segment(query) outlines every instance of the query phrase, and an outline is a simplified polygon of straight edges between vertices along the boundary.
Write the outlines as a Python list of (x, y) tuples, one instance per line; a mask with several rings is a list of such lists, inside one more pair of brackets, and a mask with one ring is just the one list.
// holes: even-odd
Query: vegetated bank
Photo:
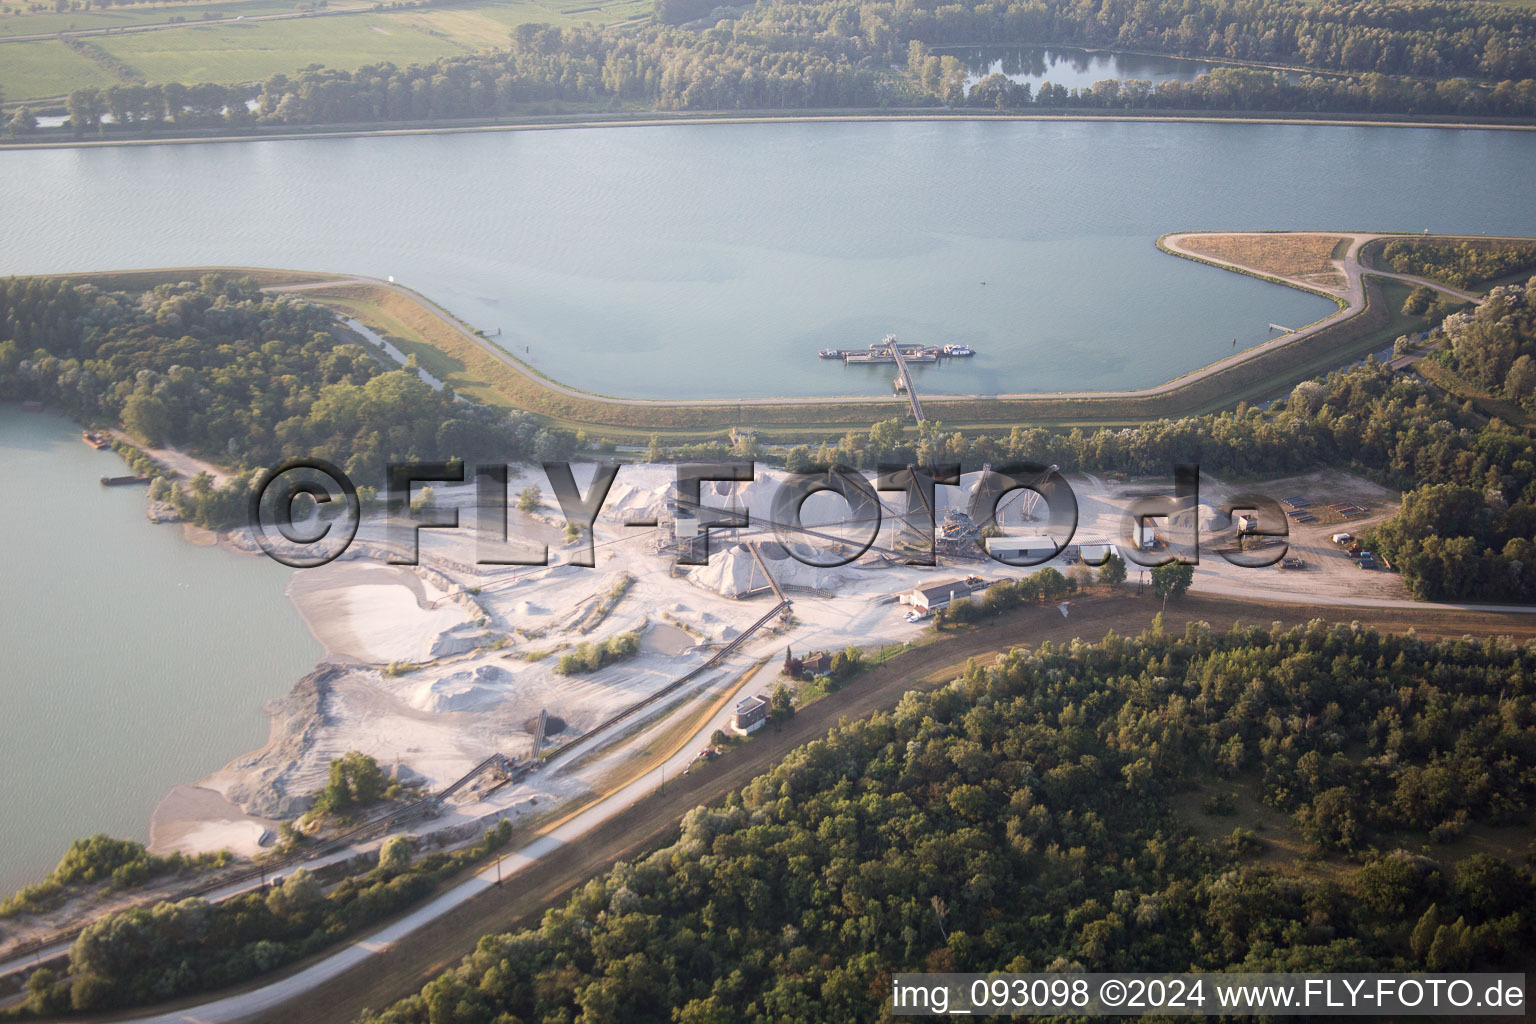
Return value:
[[(1501, 643), (1436, 642), (1317, 623), (1291, 631), (1189, 629), (1013, 652), (989, 668), (974, 662), (954, 684), (932, 694), (909, 693), (893, 711), (837, 728), (716, 806), (688, 813), (677, 842), (592, 881), (535, 927), (481, 939), (474, 954), (411, 997), (366, 1020), (456, 1022), (553, 1017), (683, 1021), (878, 1019), (895, 971), (1389, 971), (1485, 969), (1522, 962), (1536, 936), (1530, 911), (1536, 878), (1523, 852), (1536, 785), (1531, 651)], [(1471, 833), (1491, 839), (1492, 854), (1457, 840)]]
[[(477, 934), (502, 929), (535, 908), (534, 920), (557, 894), (579, 885), (629, 851), (646, 850), (676, 834), (676, 821), (697, 805), (717, 800), (777, 761), (791, 744), (813, 740), (845, 716), (859, 717), (892, 707), (907, 690), (941, 684), (951, 673), (935, 671), (960, 663), (968, 653), (991, 657), (1014, 642), (1022, 630), (1035, 640), (1069, 641), (1078, 635), (1098, 635), (1112, 626), (1133, 628), (1156, 622), (1158, 603), (1122, 596), (1102, 595), (1079, 601), (1070, 620), (1062, 619), (1051, 606), (1012, 610), (995, 618), (987, 611), (979, 622), (940, 643), (912, 647), (891, 662), (874, 665), (829, 696), (799, 709), (789, 719), (705, 771), (676, 780), (601, 825), (567, 856), (539, 862), (519, 874), (517, 884), (485, 893), (399, 941), (387, 951), (326, 984), (326, 1000), (301, 999), (262, 1018), (289, 1022), (350, 1021), (366, 1006), (381, 1006), (415, 987), (401, 981), (418, 976), (429, 965), (441, 965), (445, 953), (467, 950)], [(1399, 631), (1418, 624), (1431, 636), (1512, 635), (1526, 639), (1535, 627), (1529, 616), (1451, 611), (1423, 623), (1411, 610), (1367, 608), (1358, 613), (1369, 626)], [(1279, 622), (1285, 626), (1306, 624), (1310, 608), (1186, 597), (1167, 605), (1168, 621), (1179, 625), (1203, 619)], [(244, 961), (247, 951), (229, 948), (199, 950), (197, 972), (174, 977), (196, 989), (207, 983), (204, 972)], [(1224, 817), (1195, 819), (1196, 830), (1207, 834), (1213, 826), (1225, 835)], [(1289, 832), (1270, 836), (1280, 849), (1289, 849), (1300, 840)], [(61, 990), (55, 981), (49, 990), (56, 999), (71, 995), (68, 985)], [(376, 886), (382, 879), (372, 876), (359, 880), (360, 890)]]
[[(928, 6), (881, 2), (759, 3), (738, 11), (699, 0), (658, 0), (646, 24), (572, 27), (526, 24), (513, 27), (505, 50), (445, 55), (416, 65), (394, 50), (352, 71), (341, 55), (327, 67), (281, 68), (259, 85), (205, 82), (194, 89), (133, 83), (100, 89), (103, 63), (117, 76), (143, 77), (122, 69), (144, 58), (133, 35), (95, 38), (102, 62), (86, 65), (92, 78), (68, 97), (74, 131), (102, 134), (109, 110), (123, 135), (209, 125), (395, 123), (466, 117), (491, 118), (564, 109), (607, 110), (875, 109), (935, 105), (984, 109), (1149, 109), (1536, 116), (1536, 62), (1526, 13), (1491, 4), (1422, 3), (1371, 8), (1281, 0), (1191, 9), (1175, 0), (1086, 6), (1063, 0), (1017, 0)], [(1190, 83), (1104, 82), (1079, 90), (1042, 86), (1038, 94), (997, 74), (971, 84), (964, 63), (933, 48), (1030, 45), (1082, 46), (1298, 67), (1329, 73), (1297, 76), (1255, 67), (1221, 67)], [(235, 51), (264, 31), (254, 24), (241, 31)], [(313, 31), (300, 22), (277, 24), (267, 32)], [(18, 135), (36, 130), (22, 121)]]
[[(363, 481), (389, 461), (422, 457), (504, 460), (565, 458), (592, 442), (526, 412), (453, 401), (452, 388), (436, 392), (407, 370), (386, 368), (380, 356), (335, 338), (330, 314), (314, 305), (212, 276), (196, 284), (164, 285), (139, 295), (49, 279), (13, 279), (0, 285), (6, 335), (0, 339), (0, 397), (49, 401), (87, 424), (123, 424), (144, 438), (177, 444), (235, 468), (237, 479), (220, 491), (206, 480), (156, 485), (194, 521), (221, 527), (243, 512), (251, 475), (294, 454), (329, 458)], [(1003, 430), (962, 432), (932, 418), (911, 432), (898, 419), (853, 421), (834, 443), (835, 427), (795, 428), (795, 436), (823, 436), (819, 446), (795, 445), (782, 454), (791, 470), (829, 463), (872, 467), (882, 460), (980, 464), (1026, 459), (1076, 471), (1164, 475), (1175, 462), (1201, 463), (1208, 472), (1237, 477), (1273, 476), (1330, 464), (1347, 465), (1381, 482), (1411, 491), (1402, 516), (1385, 525), (1378, 543), (1401, 566), (1414, 593), (1433, 599), (1529, 600), (1536, 595), (1536, 558), (1527, 557), (1529, 509), (1536, 508), (1536, 454), (1527, 431), (1440, 397), (1423, 383), (1370, 363), (1319, 381), (1305, 381), (1266, 411), (1243, 404), (1221, 413), (1158, 419), (1155, 406), (1137, 427), (1059, 430), (1021, 402)], [(1452, 317), (1430, 341), (1449, 349), (1439, 360), (1481, 360), (1479, 353), (1504, 353), (1475, 372), (1512, 372), (1503, 388), (1517, 387), (1536, 352), (1526, 287), (1509, 286), (1472, 315)], [(1366, 309), (1384, 320), (1360, 344), (1379, 348), (1405, 323), (1424, 324), (1387, 304), (1407, 301), (1408, 287), (1388, 281)], [(754, 457), (759, 442), (744, 434), (735, 441), (670, 446), (654, 437), (647, 458)], [(1299, 377), (1337, 362), (1339, 351), (1285, 353), (1300, 362)], [(1236, 395), (1210, 396), (1210, 407), (1225, 407)], [(730, 403), (720, 413), (741, 415), (748, 406)], [(930, 404), (935, 416), (963, 403)], [(1340, 328), (1362, 329), (1357, 316)]]
[(255, 279), (205, 274), (200, 280), (159, 284), (145, 291), (108, 290), (113, 277), (77, 284), (63, 278), (12, 278), (0, 282), (0, 398), (44, 401), (88, 425), (122, 426), (151, 445), (178, 445), (231, 468), (234, 481), (217, 489), (208, 478), (151, 484), (151, 496), (165, 499), (199, 525), (225, 526), (242, 518), (253, 477), (288, 456), (326, 458), (371, 487), (381, 482), (385, 465), (439, 451), (470, 459), (564, 458), (574, 450), (575, 438), (522, 413), (454, 401), (452, 390), (435, 391), (417, 376), (364, 347), (337, 339), (331, 313), (311, 303), (262, 292)]
[[(422, 367), (452, 387), (445, 400), (459, 394), (510, 411), (519, 432), (539, 421), (551, 428), (532, 440), (546, 453), (561, 449), (578, 430), (615, 443), (643, 443), (654, 433), (684, 441), (723, 435), (738, 426), (755, 427), (773, 440), (812, 440), (869, 423), (899, 403), (888, 398), (722, 400), (696, 403), (602, 398), (550, 381), (427, 300), (396, 284), (347, 278), (329, 286), (322, 275), (288, 271), (260, 271), (250, 280), (303, 287), (291, 299), (321, 304), (354, 317), (418, 360)], [(1073, 397), (1047, 395), (971, 399), (934, 396), (924, 401), (928, 414), (942, 422), (974, 429), (1029, 423), (1091, 426), (1128, 423), (1210, 411), (1241, 401), (1272, 397), (1297, 380), (1370, 350), (1387, 347), (1398, 334), (1421, 329), (1422, 319), (1402, 315), (1397, 282), (1367, 288), (1367, 304), (1362, 313), (1292, 344), (1186, 375), (1186, 379), (1144, 391)], [(68, 276), (98, 289), (137, 290), (161, 282), (230, 272), (180, 267), (174, 271)], [(232, 430), (208, 448), (218, 462), (255, 465), (240, 458), (240, 449), (251, 446), (242, 432)], [(480, 421), (491, 413), (459, 404), (452, 420)], [(361, 451), (338, 451), (343, 461), (377, 462), (364, 445)], [(257, 424), (257, 441), (270, 439), (274, 423)], [(181, 432), (170, 441), (198, 445)]]
[[(834, 434), (904, 407), (904, 401), (884, 397), (722, 400), (689, 403), (597, 397), (552, 381), (403, 286), (349, 279), (334, 286), (307, 287), (302, 294), (359, 320), (407, 352), (417, 354), (422, 366), (469, 397), (534, 413), (565, 429), (581, 430), (622, 443), (644, 443), (652, 433), (679, 440), (726, 435), (732, 427), (754, 427), (771, 440), (804, 440)], [(1139, 391), (1067, 396), (1048, 394), (973, 398), (938, 395), (924, 397), (925, 414), (946, 424), (975, 431), (1023, 423), (1079, 426), (1122, 425), (1213, 411), (1236, 403), (1272, 398), (1299, 380), (1390, 345), (1400, 335), (1427, 327), (1424, 318), (1401, 313), (1408, 286), (1372, 278), (1366, 281), (1366, 306), (1360, 313), (1291, 343), (1186, 374), (1171, 383)]]

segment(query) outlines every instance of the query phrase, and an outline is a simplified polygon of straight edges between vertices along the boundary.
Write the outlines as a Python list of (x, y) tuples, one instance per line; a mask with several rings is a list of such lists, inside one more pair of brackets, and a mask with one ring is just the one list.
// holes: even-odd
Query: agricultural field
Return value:
[(116, 77), (90, 60), (72, 51), (55, 38), (35, 42), (0, 44), (0, 90), (7, 102), (62, 95), (75, 87), (107, 87), (119, 83)]
[(1338, 236), (1253, 233), (1191, 236), (1181, 243), (1192, 252), (1223, 262), (1235, 264), (1273, 276), (1293, 279), (1324, 288), (1343, 289), (1346, 283), (1343, 274), (1331, 263), (1346, 240)]
[[(0, 3), (0, 38), (73, 31), (88, 32), (117, 30), (134, 26), (164, 24), (171, 22), (197, 23), (208, 20), (296, 13), (301, 9), (301, 0), (186, 0), (182, 2), (139, 4), (119, 7), (56, 11), (50, 2), (46, 11), (32, 11)], [(369, 10), (374, 6), (370, 0), (328, 0), (327, 10)]]
[(348, 69), (386, 61), (404, 65), (479, 48), (442, 40), (384, 15), (371, 13), (364, 15), (218, 25), (96, 38), (92, 41), (138, 71), (150, 82), (208, 82), (231, 83), (263, 80), (277, 73), (293, 72), (313, 63)]
[[(532, 22), (566, 25), (618, 22), (648, 15), (650, 0), (506, 0), (380, 12), (367, 5), (351, 13), (272, 20), (202, 22), (204, 11), (226, 19), (296, 12), (296, 5), (263, 0), (245, 2), (165, 5), (140, 10), (3, 17), (0, 22), (10, 36), (59, 29), (44, 18), (64, 19), (82, 29), (94, 27), (88, 19), (134, 18), (139, 23), (163, 21), (175, 13), (187, 23), (134, 33), (86, 35), (85, 41), (104, 50), (152, 83), (257, 82), (279, 73), (293, 73), (313, 63), (346, 70), (386, 61), (401, 65), (502, 46), (515, 25)], [(116, 85), (119, 79), (109, 70), (68, 49), (56, 39), (3, 41), (0, 37), (0, 93), (8, 103), (59, 97), (78, 87)]]

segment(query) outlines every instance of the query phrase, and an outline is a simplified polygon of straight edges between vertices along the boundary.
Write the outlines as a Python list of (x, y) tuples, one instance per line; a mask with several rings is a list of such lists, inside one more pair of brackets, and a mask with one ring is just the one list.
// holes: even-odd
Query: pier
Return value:
[(899, 376), (897, 380), (898, 390), (904, 390), (911, 406), (916, 422), (921, 423), (924, 419), (921, 402), (911, 376), (907, 357), (901, 345), (897, 343), (893, 335), (886, 338), (888, 352), (898, 367)]

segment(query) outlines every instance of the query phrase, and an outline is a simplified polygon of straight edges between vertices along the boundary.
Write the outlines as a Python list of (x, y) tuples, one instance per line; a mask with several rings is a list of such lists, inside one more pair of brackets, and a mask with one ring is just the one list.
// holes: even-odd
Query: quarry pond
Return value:
[(918, 385), (929, 393), (998, 393), (1150, 387), (1270, 338), (1270, 323), (1299, 326), (1332, 312), (1323, 298), (1175, 259), (1154, 248), (1161, 233), (1202, 230), (1340, 230), (1536, 234), (1535, 132), (1289, 124), (1068, 121), (913, 121), (688, 125), (17, 151), (0, 154), (0, 192), (13, 240), (0, 255), (0, 273), (17, 274), (164, 266), (249, 265), (390, 277), (421, 292), (555, 380), (600, 394), (662, 399), (891, 393), (889, 369), (818, 361), (821, 348), (862, 348), (891, 332), (908, 344), (972, 346), (977, 356), (916, 368)]

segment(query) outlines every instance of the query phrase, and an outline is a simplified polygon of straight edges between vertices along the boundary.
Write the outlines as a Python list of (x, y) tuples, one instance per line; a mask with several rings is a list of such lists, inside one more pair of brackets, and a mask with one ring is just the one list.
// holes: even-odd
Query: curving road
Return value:
[[(478, 936), (508, 929), (618, 857), (630, 857), (673, 834), (678, 819), (692, 807), (718, 799), (776, 763), (787, 750), (821, 736), (842, 718), (860, 718), (894, 705), (907, 690), (942, 684), (971, 657), (1043, 641), (1066, 642), (1075, 636), (1101, 636), (1109, 629), (1132, 635), (1163, 610), (1170, 630), (1190, 621), (1300, 624), (1316, 617), (1338, 622), (1356, 618), (1369, 627), (1399, 631), (1414, 624), (1430, 635), (1531, 635), (1536, 626), (1523, 606), (1518, 616), (1405, 601), (1369, 601), (1333, 614), (1311, 594), (1298, 594), (1295, 604), (1273, 595), (1244, 594), (1237, 600), (1190, 595), (1163, 608), (1156, 599), (1131, 597), (1129, 589), (1076, 603), (1068, 621), (1050, 607), (1017, 608), (989, 624), (914, 649), (894, 661), (869, 669), (856, 683), (801, 710), (779, 730), (766, 730), (704, 771), (680, 775), (694, 742), (685, 743), (667, 764), (666, 783), (659, 794), (654, 770), (504, 859), (501, 870), (508, 883), (498, 891), (494, 864), (407, 915), (300, 970), (250, 990), (134, 1020), (156, 1024), (218, 1024), (251, 1019), (296, 1024), (352, 1020), (363, 1007), (381, 1008), (473, 948)], [(694, 733), (707, 735), (719, 716)]]
[[(1384, 233), (1317, 232), (1285, 232), (1299, 236), (1349, 237), (1351, 244), (1343, 259), (1333, 261), (1348, 282), (1344, 289), (1324, 288), (1310, 282), (1280, 276), (1261, 269), (1218, 260), (1185, 248), (1183, 241), (1202, 234), (1231, 234), (1227, 232), (1178, 233), (1165, 236), (1159, 242), (1167, 252), (1226, 269), (1279, 280), (1295, 288), (1326, 294), (1346, 303), (1339, 311), (1323, 319), (1156, 386), (1140, 390), (1025, 393), (967, 393), (942, 395), (943, 401), (1012, 401), (1076, 399), (1141, 399), (1163, 395), (1311, 335), (1360, 313), (1365, 307), (1363, 276), (1369, 274), (1427, 286), (1465, 301), (1480, 302), (1482, 297), (1418, 277), (1378, 271), (1363, 266), (1357, 258), (1362, 245), (1377, 238), (1400, 236)], [(286, 292), (318, 291), (338, 287), (362, 285), (391, 291), (418, 303), (469, 342), (534, 383), (557, 394), (611, 406), (664, 408), (685, 407), (801, 407), (863, 405), (888, 408), (893, 402), (889, 396), (841, 396), (761, 398), (701, 398), (684, 403), (668, 399), (621, 398), (585, 392), (539, 374), (499, 346), (472, 331), (437, 304), (409, 287), (356, 274), (325, 281), (269, 287), (267, 291)]]

